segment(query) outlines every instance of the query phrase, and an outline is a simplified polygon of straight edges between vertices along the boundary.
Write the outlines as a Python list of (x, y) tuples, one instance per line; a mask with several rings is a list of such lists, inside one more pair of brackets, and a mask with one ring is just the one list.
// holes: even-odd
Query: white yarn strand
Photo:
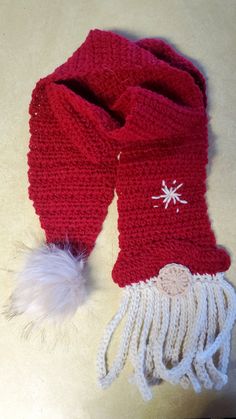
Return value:
[[(217, 328), (217, 322), (218, 324), (216, 313), (217, 315), (217, 309), (214, 292), (210, 284), (208, 283), (207, 282), (206, 286), (208, 290), (208, 303), (209, 301), (208, 310), (208, 320), (207, 343), (207, 347), (209, 347), (214, 341)], [(215, 386), (216, 389), (221, 389), (227, 382), (227, 378), (226, 374), (221, 372), (215, 365), (213, 361), (213, 357), (211, 357), (206, 363), (207, 368), (210, 374), (213, 379), (213, 383), (212, 384), (216, 383)]]
[(173, 326), (172, 327), (168, 329), (168, 332), (166, 341), (165, 354), (165, 358), (166, 362), (170, 361), (172, 358), (174, 343), (176, 339), (176, 332), (178, 329), (177, 327), (179, 318), (180, 310), (180, 301), (178, 297), (178, 296), (172, 300), (172, 306), (170, 322)]
[[(196, 289), (197, 295), (199, 292), (198, 299), (198, 304), (196, 313), (192, 327), (190, 331), (189, 335), (187, 335), (187, 341), (186, 350), (182, 359), (176, 366), (171, 369), (167, 369), (167, 368), (162, 362), (160, 366), (162, 378), (173, 383), (177, 383), (184, 374), (185, 371), (188, 372), (192, 362), (194, 356), (197, 349), (197, 345), (196, 344), (205, 319), (204, 314), (205, 295), (202, 287), (198, 287), (199, 284), (196, 284)], [(192, 303), (189, 307), (193, 306)], [(192, 295), (191, 291), (189, 294)]]
[[(108, 373), (104, 374), (100, 377), (100, 383), (103, 389), (109, 386), (119, 374), (123, 368), (127, 357), (130, 341), (136, 318), (139, 306), (140, 297), (140, 293), (136, 292), (134, 296), (132, 296), (129, 308), (127, 314), (127, 320), (123, 330), (120, 346), (114, 361)], [(108, 326), (107, 330), (104, 337), (104, 345), (102, 342), (101, 349), (99, 353), (97, 365), (104, 365), (106, 357), (107, 350), (109, 346), (111, 337), (114, 332), (116, 328), (117, 321), (114, 320), (114, 322)], [(125, 315), (125, 310), (122, 310), (122, 314)], [(130, 292), (130, 290), (127, 291)]]
[(97, 360), (97, 367), (98, 373), (100, 377), (105, 377), (107, 373), (107, 366), (106, 353), (113, 335), (116, 329), (123, 318), (128, 308), (131, 296), (130, 294), (130, 290), (127, 291), (129, 292), (125, 292), (122, 299), (119, 309), (107, 326), (105, 333), (104, 332), (103, 338), (100, 344), (100, 348), (99, 353), (100, 355)]
[(136, 320), (135, 325), (131, 339), (130, 346), (130, 357), (131, 361), (135, 367), (138, 351), (140, 339), (140, 335), (142, 328), (144, 320), (146, 307), (146, 288), (144, 288), (143, 291), (143, 298), (141, 298), (139, 310), (138, 311)]
[[(219, 314), (219, 327), (220, 331), (223, 329), (226, 316), (225, 304), (224, 300), (224, 296), (220, 291), (218, 287), (214, 287), (213, 291), (214, 291), (217, 306), (217, 310)], [(220, 347), (219, 362), (219, 370), (224, 374), (226, 374), (227, 369), (229, 361), (230, 347), (230, 339), (228, 336), (225, 341), (225, 345)]]
[[(202, 387), (220, 389), (227, 381), (227, 370), (230, 348), (231, 331), (236, 317), (236, 297), (234, 289), (224, 278), (223, 273), (214, 275), (195, 275), (189, 288), (185, 293), (171, 295), (157, 287), (156, 278), (125, 287), (122, 301), (119, 309), (107, 327), (98, 352), (98, 377), (100, 385), (104, 388), (109, 386), (120, 373), (129, 357), (133, 366), (134, 372), (132, 381), (136, 383), (144, 400), (150, 400), (152, 396), (150, 385), (159, 384), (160, 380), (165, 380), (173, 384), (180, 383), (185, 389), (191, 384), (196, 392), (200, 391)], [(109, 370), (107, 364), (108, 349), (113, 335), (123, 318), (125, 322), (121, 333), (119, 349)]]
[[(187, 300), (187, 308), (186, 310), (185, 302), (186, 301), (182, 300), (183, 307), (182, 308), (183, 313), (185, 313), (186, 319), (186, 334), (184, 334), (184, 329), (183, 331), (183, 335), (184, 337), (183, 342), (182, 357), (185, 354), (188, 342), (189, 342), (192, 328), (194, 323), (194, 319), (196, 315), (197, 300), (192, 291)], [(201, 389), (201, 385), (193, 369), (193, 365), (192, 364), (187, 372), (186, 370), (186, 374), (181, 377), (180, 378), (180, 383), (183, 388), (187, 388), (192, 384), (194, 391), (198, 393)], [(181, 353), (179, 353), (179, 356), (181, 356)]]
[[(204, 314), (204, 320), (201, 334), (200, 335), (197, 347), (198, 351), (203, 351), (204, 347), (204, 343), (210, 332), (211, 325), (209, 323), (209, 314), (210, 312), (208, 304), (209, 304), (209, 294), (206, 303), (207, 304), (203, 306)], [(197, 360), (194, 361), (194, 366), (196, 371), (196, 375), (200, 382), (202, 382), (204, 387), (207, 389), (211, 389), (213, 385), (206, 368), (206, 364)], [(202, 285), (205, 289), (206, 292), (206, 284), (202, 284)]]
[(160, 321), (161, 305), (160, 298), (160, 294), (156, 288), (154, 288), (156, 287), (152, 288), (154, 299), (154, 305), (153, 309), (154, 311), (153, 316), (153, 320), (148, 342), (147, 346), (146, 359), (146, 377), (149, 383), (151, 384), (155, 384), (159, 382), (160, 377), (157, 370), (154, 362), (153, 351), (153, 346), (157, 336), (158, 336), (161, 322)]
[(197, 358), (200, 360), (205, 361), (210, 358), (215, 354), (222, 344), (227, 337), (229, 330), (231, 330), (235, 321), (236, 313), (235, 307), (236, 305), (236, 301), (235, 292), (233, 288), (225, 281), (220, 280), (220, 285), (225, 294), (227, 300), (228, 306), (227, 315), (225, 321), (224, 327), (220, 333), (217, 337), (212, 345), (211, 345), (205, 350), (197, 355)]
[(144, 319), (143, 326), (140, 338), (140, 342), (137, 355), (135, 378), (136, 378), (136, 382), (144, 399), (145, 400), (149, 400), (152, 398), (152, 394), (149, 388), (147, 381), (145, 377), (145, 367), (144, 369), (145, 362), (145, 358), (147, 345), (146, 345), (149, 332), (152, 321), (153, 315), (154, 301), (153, 294), (150, 288), (146, 288), (146, 311)]
[(186, 333), (187, 325), (187, 313), (185, 307), (185, 301), (182, 299), (180, 299), (180, 318), (178, 326), (176, 332), (176, 339), (172, 352), (172, 365), (174, 366), (178, 364), (180, 353), (181, 346), (184, 340), (184, 337)]

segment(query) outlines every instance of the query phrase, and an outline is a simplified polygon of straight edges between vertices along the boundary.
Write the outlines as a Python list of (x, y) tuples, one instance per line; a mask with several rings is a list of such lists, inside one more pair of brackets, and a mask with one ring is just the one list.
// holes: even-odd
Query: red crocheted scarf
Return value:
[[(208, 213), (206, 198), (206, 167), (208, 160), (208, 125), (206, 83), (203, 75), (193, 63), (161, 39), (149, 38), (132, 41), (114, 32), (92, 29), (82, 44), (67, 61), (49, 75), (40, 79), (33, 90), (30, 106), (30, 139), (28, 157), (29, 196), (45, 232), (45, 243), (30, 254), (12, 297), (10, 313), (36, 315), (36, 326), (46, 320), (61, 321), (71, 316), (86, 299), (89, 282), (84, 269), (89, 255), (93, 249), (115, 191), (117, 195), (119, 243), (119, 253), (112, 271), (113, 280), (123, 289), (123, 297), (117, 312), (107, 327), (99, 348), (97, 362), (99, 382), (103, 388), (109, 386), (119, 374), (129, 356), (134, 368), (134, 379), (144, 399), (151, 399), (150, 386), (164, 380), (187, 387), (190, 383), (197, 392), (203, 387), (219, 389), (226, 383), (231, 331), (235, 320), (236, 306), (235, 292), (224, 276), (230, 265), (230, 255), (217, 244)], [(119, 348), (112, 366), (107, 366), (107, 352), (112, 336), (122, 320), (124, 321)]]

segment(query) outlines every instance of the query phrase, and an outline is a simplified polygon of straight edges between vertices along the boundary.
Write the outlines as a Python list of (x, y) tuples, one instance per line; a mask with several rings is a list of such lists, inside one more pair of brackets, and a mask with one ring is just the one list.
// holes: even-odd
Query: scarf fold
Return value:
[[(187, 387), (191, 384), (196, 392), (203, 387), (220, 389), (227, 381), (227, 368), (229, 359), (231, 333), (236, 313), (236, 299), (234, 289), (225, 279), (225, 273), (230, 266), (230, 258), (227, 252), (217, 244), (208, 214), (206, 199), (206, 165), (208, 161), (208, 123), (206, 85), (204, 77), (197, 67), (161, 39), (148, 38), (132, 41), (110, 31), (91, 29), (82, 44), (69, 59), (51, 74), (39, 80), (34, 88), (30, 105), (30, 140), (28, 156), (29, 195), (46, 235), (45, 243), (29, 255), (24, 271), (19, 275), (18, 285), (11, 298), (10, 315), (25, 313), (33, 315), (37, 312), (36, 325), (46, 320), (60, 321), (71, 316), (86, 299), (88, 282), (85, 270), (86, 260), (93, 249), (115, 191), (118, 197), (119, 254), (112, 271), (113, 280), (122, 289), (123, 297), (117, 312), (107, 326), (98, 351), (97, 365), (99, 382), (104, 389), (116, 379), (129, 357), (134, 369), (133, 379), (145, 400), (152, 398), (151, 386), (164, 380)], [(112, 338), (122, 322), (120, 341), (112, 366), (108, 366), (108, 351)]]

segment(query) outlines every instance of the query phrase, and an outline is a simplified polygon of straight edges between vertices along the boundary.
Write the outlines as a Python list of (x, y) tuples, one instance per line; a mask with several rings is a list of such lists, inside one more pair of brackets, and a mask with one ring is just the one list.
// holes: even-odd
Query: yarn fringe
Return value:
[[(200, 392), (203, 387), (207, 389), (221, 389), (227, 382), (227, 369), (229, 360), (231, 332), (236, 317), (236, 297), (234, 289), (224, 278), (223, 272), (215, 275), (193, 275), (193, 283), (186, 294), (171, 296), (163, 292), (156, 286), (155, 278), (125, 287), (123, 291), (123, 297), (119, 309), (107, 326), (99, 348), (97, 360), (98, 378), (101, 388), (108, 388), (120, 373), (129, 357), (133, 366), (134, 372), (132, 379), (137, 385), (144, 400), (148, 400), (152, 398), (151, 386), (164, 380), (174, 384), (181, 384), (184, 389), (191, 385), (196, 392)], [(124, 321), (119, 347), (110, 369), (107, 364), (108, 351), (113, 335), (121, 322)]]

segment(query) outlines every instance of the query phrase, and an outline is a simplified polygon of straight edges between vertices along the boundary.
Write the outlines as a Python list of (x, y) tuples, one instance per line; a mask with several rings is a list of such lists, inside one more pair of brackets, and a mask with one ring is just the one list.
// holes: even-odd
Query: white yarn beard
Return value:
[[(130, 285), (124, 288), (122, 301), (116, 314), (107, 326), (99, 348), (97, 360), (98, 379), (102, 388), (107, 388), (120, 373), (129, 357), (134, 369), (132, 381), (136, 383), (144, 400), (149, 400), (153, 397), (150, 386), (164, 380), (174, 384), (180, 383), (185, 389), (191, 384), (196, 392), (200, 392), (202, 387), (209, 389), (220, 389), (227, 383), (227, 369), (229, 360), (231, 332), (236, 317), (236, 296), (233, 287), (225, 280), (223, 272), (215, 275), (193, 275), (193, 284), (186, 294), (170, 296), (158, 289), (153, 278), (146, 282)], [(122, 320), (125, 322), (121, 335), (119, 348), (110, 369), (107, 364), (108, 350), (112, 337)]]
[[(147, 281), (131, 285), (125, 287), (122, 300), (119, 309), (108, 325), (103, 336), (97, 358), (98, 378), (102, 388), (108, 387), (120, 373), (129, 357), (133, 365), (134, 373), (132, 379), (137, 385), (144, 399), (148, 400), (152, 398), (150, 386), (164, 380), (174, 384), (179, 383), (185, 388), (191, 384), (197, 393), (202, 387), (220, 389), (227, 381), (227, 369), (229, 360), (231, 332), (236, 316), (236, 297), (234, 289), (224, 278), (224, 272), (213, 275), (192, 275), (192, 284), (186, 293), (171, 296), (158, 288), (155, 277)], [(33, 325), (40, 326), (46, 322), (57, 326), (73, 316), (79, 306), (85, 302), (90, 291), (88, 281), (84, 272), (84, 260), (82, 254), (74, 256), (67, 245), (62, 249), (53, 244), (46, 244), (29, 252), (24, 269), (17, 277), (17, 285), (10, 298), (10, 303), (5, 313), (10, 318), (23, 313), (31, 317)], [(113, 336), (121, 321), (125, 321), (117, 354), (110, 369), (107, 364), (108, 350)]]

